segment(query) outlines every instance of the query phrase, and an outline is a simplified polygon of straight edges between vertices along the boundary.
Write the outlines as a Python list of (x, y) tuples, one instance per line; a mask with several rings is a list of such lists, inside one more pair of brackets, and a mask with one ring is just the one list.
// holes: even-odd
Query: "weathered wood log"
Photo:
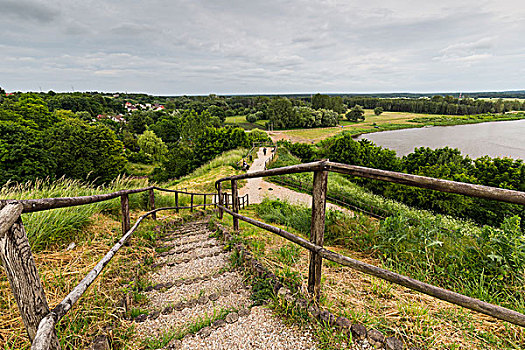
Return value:
[[(232, 179), (231, 183), (232, 193), (232, 208), (235, 213), (239, 213), (239, 199), (238, 194), (237, 181)], [(233, 230), (238, 232), (239, 228), (239, 222), (238, 218), (234, 217), (233, 218)]]
[(89, 204), (108, 200), (116, 198), (126, 194), (126, 195), (148, 191), (151, 187), (144, 188), (129, 190), (123, 190), (107, 194), (93, 195), (90, 196), (74, 197), (46, 198), (42, 199), (14, 200), (0, 200), (0, 207), (2, 207), (9, 203), (14, 202), (21, 203), (23, 206), (23, 213), (42, 211), (52, 209), (75, 206)]
[[(312, 209), (311, 228), (310, 241), (316, 245), (322, 247), (324, 242), (325, 220), (326, 200), (328, 173), (327, 171), (315, 171), (314, 173), (312, 199)], [(308, 291), (314, 298), (318, 302), (320, 298), (321, 282), (322, 256), (314, 252), (310, 252), (309, 274), (308, 285)]]
[(521, 313), (496, 305), (492, 304), (432, 285), (362, 262), (328, 250), (322, 247), (316, 245), (303, 238), (276, 227), (233, 212), (232, 210), (222, 207), (227, 213), (253, 225), (274, 233), (311, 251), (318, 253), (323, 258), (340, 264), (405, 287), (472, 310), (506, 321), (520, 326), (525, 327), (525, 315)]
[(525, 205), (525, 192), (504, 189), (439, 179), (390, 171), (376, 169), (338, 163), (326, 162), (325, 169), (327, 170), (355, 176), (401, 184), (444, 192), (459, 194), (486, 199), (496, 200), (511, 203)]
[(238, 180), (252, 178), (271, 176), (296, 173), (307, 172), (318, 170), (324, 170), (322, 169), (324, 162), (317, 162), (307, 163), (277, 168), (273, 169), (241, 174), (228, 177), (222, 178), (216, 181), (216, 188), (218, 183), (224, 181)]
[[(150, 210), (155, 210), (155, 198), (154, 189), (150, 189), (149, 192), (149, 204)], [(155, 220), (157, 219), (156, 214), (157, 213), (153, 213), (152, 215), (152, 219)]]
[(122, 222), (122, 231), (124, 235), (127, 231), (129, 231), (131, 225), (130, 224), (129, 203), (129, 198), (127, 194), (123, 194), (121, 197), (121, 202)]
[[(12, 203), (6, 205), (0, 212), (0, 255), (8, 280), (30, 340), (34, 341), (40, 321), (50, 312), (45, 294), (31, 250), (22, 220), (20, 216), (23, 210), (23, 205), (19, 203)], [(61, 349), (54, 329), (49, 336), (49, 348), (54, 349)]]
[(217, 185), (218, 206), (219, 210), (218, 215), (218, 217), (221, 221), (223, 218), (223, 208), (222, 210), (223, 202), (223, 195), (221, 191), (222, 185), (223, 184), (219, 182)]
[(156, 190), (166, 192), (170, 192), (174, 193), (177, 192), (181, 194), (186, 194), (191, 195), (189, 194), (200, 195), (212, 195), (215, 193), (205, 193), (191, 192), (178, 190), (166, 189), (159, 187), (155, 186), (151, 187)]

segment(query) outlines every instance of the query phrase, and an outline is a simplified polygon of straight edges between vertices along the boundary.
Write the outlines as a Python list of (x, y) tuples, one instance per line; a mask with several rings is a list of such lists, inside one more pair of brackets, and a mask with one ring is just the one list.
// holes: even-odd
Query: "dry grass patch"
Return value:
[[(96, 334), (107, 334), (114, 348), (126, 348), (133, 332), (131, 322), (125, 319), (123, 309), (118, 304), (126, 292), (132, 288), (132, 281), (145, 270), (148, 269), (146, 261), (154, 255), (152, 236), (154, 221), (146, 220), (131, 239), (129, 245), (122, 247), (103, 273), (94, 282), (80, 300), (57, 326), (58, 335), (63, 349), (74, 349), (87, 348)], [(76, 247), (68, 251), (63, 249), (55, 251), (51, 249), (35, 254), (36, 263), (51, 308), (57, 305), (86, 275), (121, 236), (121, 223), (110, 216), (95, 214), (92, 218), (92, 223), (85, 229), (81, 242), (76, 242)], [(28, 349), (30, 345), (3, 268), (0, 272), (0, 298), (3, 311), (0, 315), (0, 349)], [(133, 213), (133, 221), (140, 214)]]

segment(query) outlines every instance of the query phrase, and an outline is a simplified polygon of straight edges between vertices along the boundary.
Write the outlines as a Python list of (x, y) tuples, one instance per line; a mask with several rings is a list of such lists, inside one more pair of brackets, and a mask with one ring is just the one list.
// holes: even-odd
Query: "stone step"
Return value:
[(152, 305), (163, 308), (167, 306), (193, 299), (197, 299), (202, 296), (210, 297), (212, 301), (219, 295), (225, 295), (232, 291), (237, 291), (241, 289), (246, 289), (243, 284), (242, 278), (236, 273), (232, 272), (223, 272), (219, 274), (198, 276), (184, 279), (179, 279), (172, 282), (161, 283), (154, 286), (150, 292), (145, 293)]
[(212, 318), (223, 310), (237, 310), (246, 308), (251, 304), (250, 293), (247, 289), (242, 288), (235, 291), (230, 290), (226, 293), (213, 295), (204, 295), (178, 303), (157, 305), (151, 304), (149, 307), (149, 314), (140, 316), (135, 319), (137, 334), (142, 337), (155, 337), (160, 335), (168, 330), (189, 325), (199, 320), (207, 318)]
[(154, 280), (157, 283), (163, 283), (175, 281), (175, 280), (185, 278), (190, 278), (197, 275), (203, 275), (212, 274), (224, 268), (229, 262), (229, 253), (224, 253), (216, 256), (206, 257), (205, 258), (189, 260), (188, 262), (181, 265), (174, 262), (165, 263), (161, 263), (161, 268), (151, 274), (150, 279)]

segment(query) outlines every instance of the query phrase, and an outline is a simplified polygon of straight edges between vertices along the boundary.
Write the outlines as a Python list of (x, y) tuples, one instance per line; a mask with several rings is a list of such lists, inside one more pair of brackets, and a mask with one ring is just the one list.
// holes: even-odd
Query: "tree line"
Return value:
[(424, 113), (429, 114), (456, 115), (470, 115), (490, 113), (502, 113), (514, 110), (525, 110), (525, 102), (523, 103), (518, 100), (507, 100), (499, 99), (495, 101), (490, 100), (476, 99), (476, 100), (469, 98), (458, 99), (451, 96), (444, 96), (437, 95), (430, 98), (420, 98), (416, 99), (400, 98), (393, 99), (383, 98), (357, 97), (348, 97), (343, 99), (346, 105), (350, 108), (359, 105), (367, 109), (374, 109), (380, 107), (385, 111), (396, 112)]
[[(326, 140), (316, 146), (298, 143), (286, 144), (292, 153), (305, 162), (321, 159), (329, 159), (336, 162), (450, 180), (521, 191), (525, 191), (525, 165), (523, 160), (507, 158), (493, 158), (486, 156), (475, 159), (462, 155), (459, 150), (447, 147), (438, 149), (433, 149), (422, 147), (403, 157), (397, 157), (395, 151), (378, 146), (366, 139), (355, 141), (349, 134)], [(525, 218), (525, 207), (517, 205), (412, 187), (375, 180), (352, 177), (353, 181), (362, 185), (375, 193), (404, 203), (413, 207), (431, 210), (435, 212), (473, 220), (479, 223), (499, 226), (505, 218), (515, 215)], [(525, 223), (521, 222), (523, 228)]]

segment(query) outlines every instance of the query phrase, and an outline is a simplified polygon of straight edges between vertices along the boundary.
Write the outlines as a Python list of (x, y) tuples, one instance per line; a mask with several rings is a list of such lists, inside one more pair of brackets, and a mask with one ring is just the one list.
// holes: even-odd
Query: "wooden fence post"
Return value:
[[(14, 296), (31, 342), (33, 342), (40, 322), (50, 311), (45, 294), (34, 260), (22, 220), (20, 216), (23, 208), (22, 204), (16, 203), (8, 204), (0, 211), (0, 254), (3, 265)], [(60, 345), (55, 333), (53, 332), (50, 349), (60, 349)]]
[[(313, 190), (312, 195), (312, 210), (311, 229), (310, 242), (323, 247), (325, 226), (325, 219), (326, 199), (327, 189), (328, 171), (315, 171), (314, 174)], [(320, 297), (321, 279), (322, 257), (318, 254), (310, 251), (309, 279), (308, 280), (308, 291), (315, 299), (318, 303)]]
[[(149, 198), (150, 210), (154, 210), (155, 208), (155, 200), (154, 189), (150, 189), (149, 192)], [(153, 213), (152, 216), (153, 220), (155, 220), (157, 219), (156, 214), (157, 213)]]
[[(223, 195), (221, 191), (221, 188), (222, 182), (219, 182), (217, 188), (218, 193), (217, 196), (219, 206), (223, 206)], [(223, 209), (221, 208), (219, 208), (218, 218), (222, 220), (223, 218)]]
[(225, 198), (225, 207), (228, 208), (229, 208), (229, 194), (227, 193), (224, 194)]
[[(239, 211), (239, 201), (238, 194), (237, 181), (235, 180), (231, 180), (232, 194), (232, 208), (233, 212), (238, 213)], [(238, 232), (239, 228), (239, 221), (237, 217), (233, 217), (233, 230)]]
[(123, 234), (124, 234), (130, 230), (131, 226), (130, 222), (129, 207), (129, 198), (127, 194), (125, 194), (121, 196), (121, 200), (122, 218), (122, 228)]
[(249, 196), (250, 195), (246, 194), (246, 205), (249, 206)]
[(204, 193), (203, 198), (204, 209), (206, 209), (206, 203), (207, 195), (205, 194)]
[(179, 203), (178, 197), (179, 198), (178, 194), (180, 193), (176, 192), (175, 193), (175, 207), (177, 208), (176, 210), (177, 214), (179, 212), (178, 205), (179, 207), (178, 203)]
[(191, 194), (190, 205), (190, 211), (193, 212), (193, 210), (194, 196), (195, 195)]

